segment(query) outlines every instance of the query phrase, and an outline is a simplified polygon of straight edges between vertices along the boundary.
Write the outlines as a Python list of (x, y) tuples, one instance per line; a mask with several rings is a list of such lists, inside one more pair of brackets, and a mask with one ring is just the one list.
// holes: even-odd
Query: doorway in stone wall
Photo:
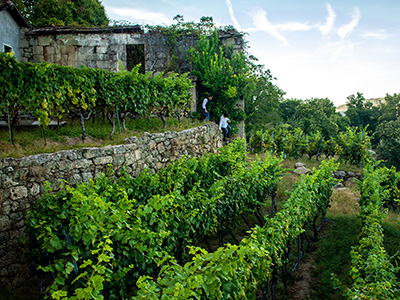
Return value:
[(131, 45), (126, 45), (127, 61), (127, 71), (131, 71), (136, 65), (141, 64), (140, 69), (139, 67), (139, 72), (144, 74), (145, 72), (145, 65), (144, 48), (144, 44), (133, 44)]

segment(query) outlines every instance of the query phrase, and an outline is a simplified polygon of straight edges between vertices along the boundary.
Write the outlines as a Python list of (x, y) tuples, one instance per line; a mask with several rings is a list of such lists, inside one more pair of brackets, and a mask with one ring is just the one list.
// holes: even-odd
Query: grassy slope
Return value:
[(163, 124), (161, 120), (156, 118), (138, 118), (135, 120), (128, 120), (126, 126), (128, 130), (125, 133), (122, 129), (120, 134), (116, 123), (115, 132), (111, 139), (108, 138), (112, 130), (112, 126), (108, 121), (100, 120), (94, 122), (91, 120), (85, 122), (85, 125), (88, 137), (83, 144), (80, 137), (82, 133), (79, 121), (77, 119), (74, 125), (70, 124), (58, 128), (48, 128), (45, 130), (46, 142), (46, 146), (42, 134), (41, 129), (36, 127), (32, 128), (28, 128), (16, 129), (14, 134), (15, 146), (10, 143), (8, 128), (0, 128), (0, 158), (9, 157), (20, 157), (42, 153), (50, 153), (60, 150), (75, 149), (85, 147), (99, 147), (111, 144), (113, 145), (122, 144), (124, 139), (130, 136), (141, 136), (146, 132), (152, 133), (170, 131), (179, 131), (199, 126), (202, 124), (198, 121), (188, 123), (188, 119), (182, 119), (180, 124), (177, 119), (167, 119), (167, 129), (163, 130)]

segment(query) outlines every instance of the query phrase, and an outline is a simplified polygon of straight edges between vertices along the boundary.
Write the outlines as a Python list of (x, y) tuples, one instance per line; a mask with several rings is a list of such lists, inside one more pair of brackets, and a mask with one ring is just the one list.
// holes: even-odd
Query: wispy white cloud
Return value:
[(252, 16), (254, 25), (255, 25), (255, 28), (250, 28), (246, 31), (263, 31), (267, 33), (276, 38), (286, 45), (289, 46), (288, 42), (284, 36), (278, 32), (277, 28), (270, 23), (267, 18), (267, 12), (264, 10), (258, 10), (253, 12)]
[(342, 39), (343, 39), (350, 35), (351, 33), (356, 27), (361, 19), (361, 13), (357, 6), (352, 13), (352, 18), (350, 22), (350, 23), (344, 25), (339, 28), (337, 32), (338, 36)]
[(142, 21), (146, 23), (147, 24), (170, 24), (172, 23), (172, 19), (161, 13), (140, 9), (132, 9), (112, 7), (107, 7), (107, 12), (111, 14), (117, 15), (119, 17), (132, 19), (136, 21)]
[[(292, 22), (281, 24), (276, 24), (274, 25), (270, 23), (267, 17), (267, 12), (262, 9), (256, 9), (258, 10), (253, 10), (250, 14), (253, 21), (255, 27), (251, 28), (243, 29), (244, 31), (251, 32), (255, 32), (262, 31), (276, 38), (280, 41), (287, 46), (289, 46), (288, 42), (284, 35), (279, 32), (284, 31), (307, 31), (316, 26), (311, 26), (306, 23)], [(235, 26), (238, 30), (242, 31), (241, 27), (235, 16), (231, 0), (226, 0), (226, 5), (227, 5), (230, 17)]]
[(339, 57), (343, 56), (348, 55), (353, 52), (355, 48), (355, 44), (352, 42), (348, 40), (340, 40), (336, 42), (331, 42), (326, 44), (321, 48), (319, 48), (318, 52), (326, 59), (333, 61), (337, 60)]
[(274, 27), (276, 30), (283, 31), (307, 31), (311, 29), (316, 26), (313, 26), (306, 24), (308, 23), (291, 22), (283, 24), (278, 24), (274, 25)]
[(367, 32), (361, 35), (361, 37), (368, 39), (373, 39), (384, 40), (388, 38), (390, 36), (383, 30), (377, 30), (379, 31)]
[(242, 31), (241, 27), (234, 14), (233, 7), (231, 1), (232, 0), (226, 0), (226, 2), (228, 9), (230, 17), (234, 25), (237, 30)]
[(326, 21), (324, 25), (319, 26), (319, 30), (320, 30), (323, 36), (324, 36), (328, 35), (332, 28), (336, 19), (336, 14), (332, 7), (328, 2), (326, 5), (326, 7), (328, 12), (328, 16), (326, 17)]

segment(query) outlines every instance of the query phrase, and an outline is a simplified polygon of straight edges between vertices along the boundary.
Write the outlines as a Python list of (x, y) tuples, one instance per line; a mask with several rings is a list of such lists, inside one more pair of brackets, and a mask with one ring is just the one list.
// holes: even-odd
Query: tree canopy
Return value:
[(370, 130), (375, 131), (375, 130), (380, 112), (378, 107), (373, 106), (372, 102), (368, 101), (364, 98), (363, 94), (358, 92), (357, 95), (351, 95), (347, 97), (348, 101), (347, 106), (348, 104), (348, 110), (346, 111), (346, 115), (350, 120), (350, 125), (354, 127), (358, 127), (363, 128), (368, 125)]
[(282, 121), (282, 113), (280, 109), (280, 103), (285, 93), (276, 85), (272, 82), (277, 78), (273, 77), (269, 69), (265, 70), (264, 65), (258, 65), (252, 62), (258, 60), (250, 55), (250, 60), (249, 62), (251, 73), (246, 91), (247, 91), (247, 95), (245, 97), (246, 127), (246, 131), (250, 132), (253, 130), (265, 129), (269, 126), (278, 123)]
[(341, 131), (345, 130), (350, 124), (348, 117), (342, 117), (339, 113), (338, 114), (332, 101), (326, 98), (314, 98), (312, 99), (303, 100), (295, 99), (286, 99), (280, 102), (280, 109), (282, 116), (284, 122), (301, 129), (304, 133), (309, 134), (318, 131), (322, 133), (325, 137), (336, 136)]
[(52, 25), (61, 26), (92, 27), (108, 26), (109, 20), (103, 6), (99, 0), (17, 0), (13, 1), (22, 14), (30, 23), (34, 27), (44, 27)]

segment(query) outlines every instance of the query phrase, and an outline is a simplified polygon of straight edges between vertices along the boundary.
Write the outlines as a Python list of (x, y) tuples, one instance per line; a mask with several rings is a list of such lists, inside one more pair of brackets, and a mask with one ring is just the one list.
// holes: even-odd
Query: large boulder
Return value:
[(297, 162), (296, 164), (295, 162), (294, 168), (296, 169), (302, 167), (306, 167), (306, 164), (301, 162)]
[(304, 166), (302, 166), (300, 167), (295, 169), (294, 172), (301, 175), (302, 174), (307, 174), (311, 172), (312, 171)]

